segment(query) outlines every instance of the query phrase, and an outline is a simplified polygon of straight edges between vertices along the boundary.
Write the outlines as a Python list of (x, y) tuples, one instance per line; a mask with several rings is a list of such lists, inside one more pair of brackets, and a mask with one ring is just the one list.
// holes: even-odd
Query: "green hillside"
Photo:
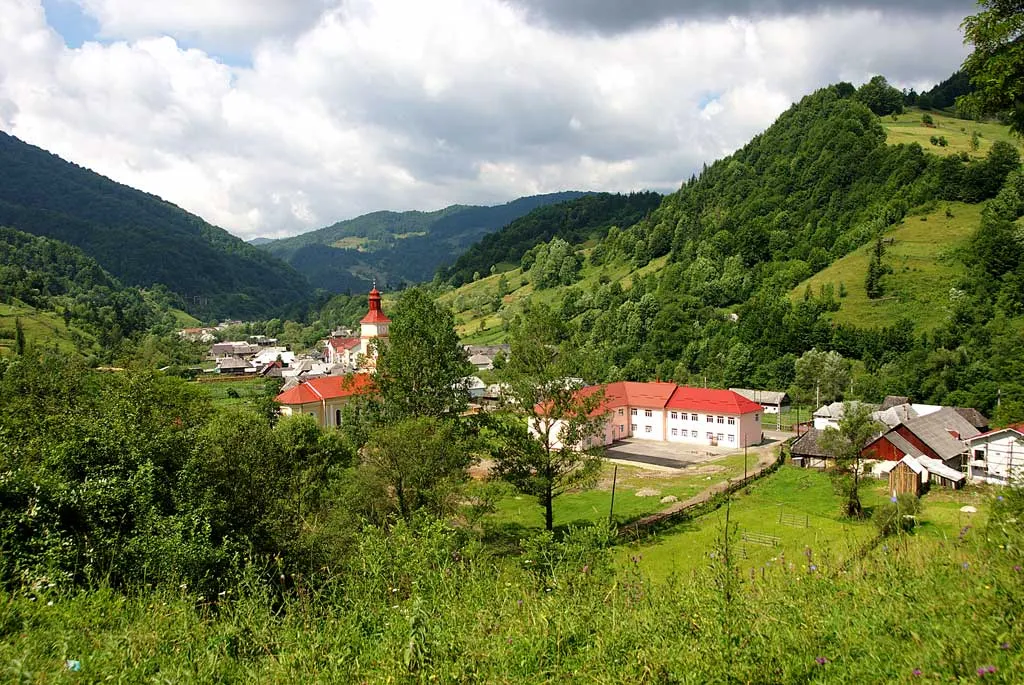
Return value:
[(52, 311), (44, 310), (29, 306), (17, 300), (5, 303), (0, 302), (0, 357), (14, 354), (16, 322), (20, 323), (27, 345), (37, 348), (55, 350), (65, 354), (75, 354), (84, 346), (90, 346), (96, 344), (95, 337), (76, 326), (67, 324), (61, 316)]
[(821, 293), (823, 288), (831, 288), (838, 299), (840, 309), (829, 316), (834, 322), (865, 327), (891, 326), (902, 319), (909, 319), (922, 330), (933, 330), (949, 318), (951, 290), (960, 282), (966, 271), (962, 258), (971, 237), (978, 229), (983, 205), (970, 205), (962, 203), (940, 203), (934, 211), (908, 217), (885, 234), (886, 245), (884, 262), (893, 272), (883, 277), (884, 295), (876, 299), (868, 299), (866, 291), (865, 280), (873, 245), (865, 245), (835, 262), (793, 289), (790, 298), (797, 302), (809, 288), (812, 293)]
[[(1012, 145), (1024, 152), (1024, 141), (1011, 134), (1008, 127), (994, 122), (980, 122), (958, 118), (936, 110), (922, 110), (918, 108), (908, 108), (903, 114), (882, 118), (881, 122), (887, 133), (887, 142), (892, 145), (917, 143), (930, 152), (945, 156), (964, 153), (977, 158), (983, 157), (991, 150), (994, 143), (1001, 140)], [(935, 145), (930, 142), (931, 138), (944, 136), (948, 144), (944, 146)], [(972, 135), (978, 133), (977, 148), (971, 145)], [(927, 126), (922, 120), (925, 115), (930, 116), (933, 123)]]
[(578, 198), (587, 193), (569, 191), (521, 198), (505, 204), (492, 207), (454, 205), (434, 212), (375, 212), (290, 238), (261, 243), (260, 248), (286, 261), (308, 278), (315, 287), (337, 292), (368, 290), (373, 281), (391, 288), (432, 279), (438, 268), (446, 265), (487, 234), (493, 232), (537, 208)]
[(205, 318), (269, 316), (279, 309), (307, 298), (311, 291), (304, 278), (287, 265), (267, 253), (157, 197), (124, 186), (6, 134), (0, 133), (0, 222), (28, 233), (54, 238), (78, 247), (124, 284), (145, 287), (160, 284), (178, 296), (183, 307)]

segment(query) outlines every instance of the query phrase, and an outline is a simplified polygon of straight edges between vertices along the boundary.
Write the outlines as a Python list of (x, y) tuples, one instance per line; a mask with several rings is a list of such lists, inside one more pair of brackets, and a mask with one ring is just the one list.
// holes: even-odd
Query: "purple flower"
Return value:
[(922, 671), (920, 668), (916, 668), (912, 670), (912, 675), (916, 677), (920, 677), (922, 675)]
[(1012, 569), (1016, 572), (1020, 572), (1022, 571), (1022, 567), (1019, 565), (1015, 565)]
[(986, 668), (984, 667), (978, 667), (977, 670), (977, 674), (980, 678), (980, 676), (984, 676), (986, 673)]
[(828, 659), (822, 656), (819, 656), (815, 658), (815, 662), (819, 665), (823, 665), (827, 663)]
[(812, 572), (818, 571), (817, 570), (818, 567), (815, 564), (811, 564), (808, 569)]
[(962, 568), (966, 570), (967, 569), (969, 568), (969, 563), (967, 562), (963, 562), (962, 564)]
[(1004, 497), (1001, 495), (1000, 494), (997, 498), (998, 501), (1004, 501)]
[(895, 495), (890, 498), (891, 503), (897, 503), (898, 500), (896, 496)]
[(1000, 649), (1005, 650), (1006, 650), (1010, 649), (1010, 645), (1006, 642), (1002, 642), (1000, 645)]
[(986, 672), (992, 674), (990, 673), (994, 673), (998, 670), (995, 666), (991, 665), (986, 667)]

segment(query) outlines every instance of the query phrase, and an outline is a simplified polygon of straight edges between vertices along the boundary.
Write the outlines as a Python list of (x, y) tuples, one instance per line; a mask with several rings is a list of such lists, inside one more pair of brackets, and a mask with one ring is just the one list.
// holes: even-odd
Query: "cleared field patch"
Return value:
[(62, 317), (52, 312), (36, 309), (18, 301), (6, 304), (0, 304), (0, 355), (13, 354), (15, 337), (15, 319), (20, 320), (27, 344), (38, 348), (55, 349), (62, 353), (73, 354), (80, 348), (75, 342), (76, 338), (89, 346), (95, 343), (95, 338), (74, 326), (67, 326)]
[[(864, 245), (797, 286), (790, 294), (794, 301), (802, 297), (808, 285), (817, 294), (824, 285), (831, 284), (841, 308), (830, 316), (837, 323), (855, 324), (861, 327), (879, 327), (892, 325), (902, 318), (912, 319), (920, 330), (932, 330), (941, 324), (947, 315), (952, 288), (963, 274), (965, 269), (960, 256), (966, 242), (978, 227), (983, 204), (942, 203), (929, 214), (909, 216), (884, 236), (888, 242), (883, 262), (894, 272), (883, 277), (883, 297), (869, 300), (864, 286), (873, 244)], [(844, 289), (847, 295), (839, 297)]]
[[(992, 122), (979, 122), (961, 119), (933, 110), (926, 112), (917, 108), (910, 108), (904, 114), (896, 116), (895, 120), (891, 117), (882, 117), (881, 122), (887, 133), (887, 142), (892, 145), (918, 143), (926, 150), (938, 155), (949, 155), (965, 153), (974, 157), (985, 157), (995, 141), (1008, 142), (1024, 152), (1022, 141), (1011, 134), (1008, 127)], [(946, 138), (947, 146), (933, 145), (930, 141), (933, 136)], [(970, 143), (974, 132), (978, 133), (978, 149), (974, 149)], [(931, 117), (934, 125), (930, 126), (923, 123), (922, 118), (926, 113)]]

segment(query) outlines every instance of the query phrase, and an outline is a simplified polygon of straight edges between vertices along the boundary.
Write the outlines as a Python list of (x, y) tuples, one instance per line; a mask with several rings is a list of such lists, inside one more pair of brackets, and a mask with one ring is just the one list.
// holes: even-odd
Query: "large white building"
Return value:
[(340, 365), (354, 370), (367, 371), (374, 369), (377, 361), (374, 340), (387, 340), (391, 321), (382, 311), (381, 302), (381, 293), (374, 287), (370, 292), (368, 298), (368, 312), (360, 322), (360, 337), (335, 336), (324, 341), (325, 360), (331, 365)]

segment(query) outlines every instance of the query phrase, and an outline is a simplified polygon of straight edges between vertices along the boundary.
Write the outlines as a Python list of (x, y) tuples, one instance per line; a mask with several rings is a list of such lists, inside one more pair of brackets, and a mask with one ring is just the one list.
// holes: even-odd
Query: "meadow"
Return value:
[[(892, 145), (918, 143), (926, 150), (935, 154), (945, 156), (964, 153), (976, 158), (984, 157), (996, 141), (1008, 142), (1024, 152), (1022, 141), (1011, 134), (1007, 126), (992, 122), (982, 122), (957, 118), (937, 110), (925, 111), (915, 107), (910, 107), (902, 114), (879, 118), (887, 133), (887, 143)], [(934, 136), (944, 136), (948, 142), (946, 146), (933, 145), (930, 140)], [(975, 131), (979, 134), (977, 150), (971, 145), (972, 135)], [(932, 118), (932, 125), (925, 124), (922, 117), (926, 114)]]
[(933, 330), (947, 321), (953, 302), (952, 290), (966, 270), (960, 258), (971, 236), (978, 228), (984, 204), (942, 203), (931, 211), (918, 215), (910, 215), (883, 236), (886, 241), (883, 263), (893, 271), (882, 278), (883, 296), (874, 300), (867, 297), (865, 282), (873, 244), (863, 245), (792, 289), (790, 297), (794, 302), (802, 298), (808, 286), (816, 296), (824, 286), (830, 285), (841, 308), (830, 315), (832, 321), (867, 328), (889, 326), (902, 319), (911, 319), (919, 330)]
[[(525, 537), (514, 551), (496, 555), (464, 532), (439, 523), (395, 524), (386, 536), (368, 530), (344, 567), (328, 578), (264, 580), (248, 574), (218, 597), (199, 595), (184, 587), (161, 587), (125, 594), (106, 589), (70, 590), (43, 585), (8, 594), (0, 605), (0, 676), (10, 682), (192, 681), (325, 682), (495, 682), (679, 683), (700, 682), (853, 683), (878, 682), (1020, 682), (1024, 631), (1016, 618), (1023, 599), (1018, 497), (986, 507), (967, 530), (953, 531), (958, 522), (940, 513), (936, 533), (896, 536), (845, 560), (821, 547), (840, 538), (855, 543), (870, 537), (870, 523), (844, 524), (834, 519), (838, 507), (824, 474), (787, 467), (735, 498), (727, 510), (741, 530), (726, 534), (722, 509), (636, 546), (609, 547), (598, 526), (567, 531), (559, 542), (543, 534)], [(745, 524), (786, 535), (769, 526), (778, 499), (795, 495), (812, 528), (793, 528), (792, 538), (770, 558), (750, 566), (737, 547)], [(657, 563), (659, 551), (678, 545), (674, 563)], [(985, 493), (955, 494), (991, 504)], [(924, 519), (930, 517), (932, 493), (925, 497)]]

